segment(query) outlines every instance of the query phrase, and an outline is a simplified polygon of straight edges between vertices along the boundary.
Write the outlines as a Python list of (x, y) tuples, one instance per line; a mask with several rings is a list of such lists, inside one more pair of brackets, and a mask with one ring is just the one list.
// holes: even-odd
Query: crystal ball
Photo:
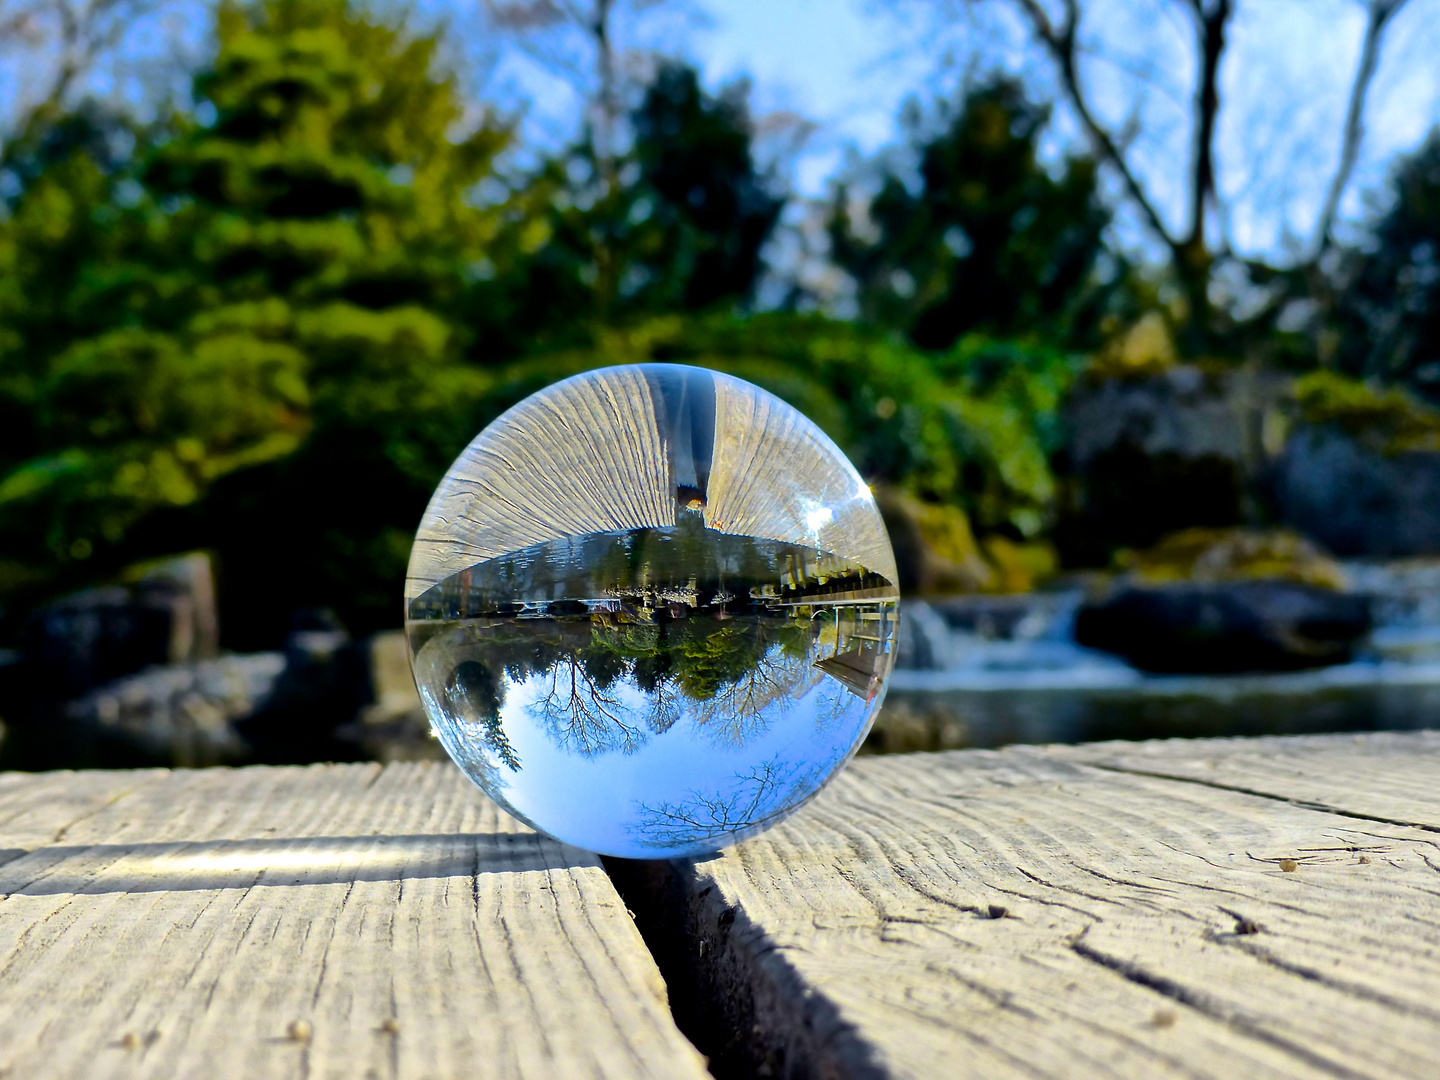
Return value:
[(809, 419), (763, 389), (724, 374), (683, 365), (647, 364), (593, 370), (548, 387), (503, 413), (466, 448), (439, 484), (420, 523), (407, 571), (406, 622), (415, 680), (435, 735), (466, 774), (509, 813), (559, 840), (604, 854), (637, 858), (682, 857), (706, 853), (753, 835), (793, 813), (835, 776), (861, 744), (880, 706), (892, 667), (899, 598), (894, 556), (871, 491), (841, 451)]

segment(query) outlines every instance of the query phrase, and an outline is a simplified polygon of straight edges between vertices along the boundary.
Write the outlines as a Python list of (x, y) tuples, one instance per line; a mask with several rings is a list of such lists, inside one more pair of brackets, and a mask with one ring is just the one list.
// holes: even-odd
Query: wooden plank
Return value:
[[(926, 1077), (1427, 1077), (1440, 1075), (1440, 852), (1433, 832), (1206, 785), (1091, 766), (1058, 751), (1015, 749), (861, 759), (796, 819), (708, 861), (673, 865), (668, 876), (634, 871), (621, 889), (668, 933), (672, 986), (683, 968), (691, 976), (684, 992), (709, 1006), (691, 1019), (721, 1068), (767, 1069), (775, 1075)], [(1440, 777), (1440, 751), (1431, 737), (1409, 737), (1415, 772)], [(1187, 743), (1137, 749), (1151, 764), (1196, 753)], [(1303, 774), (1308, 755), (1299, 746), (1287, 758)], [(1383, 783), (1380, 770), (1355, 774)]]
[(715, 374), (716, 411), (715, 453), (710, 475), (709, 500), (705, 510), (706, 525), (724, 532), (767, 538), (814, 548), (856, 563), (894, 583), (898, 578), (894, 555), (869, 488), (849, 461), (815, 425), (773, 396), (736, 378)]
[(476, 437), (455, 462), (431, 498), (418, 529), (407, 572), (405, 599), (410, 601), (435, 584), (479, 562), (546, 541), (613, 530), (672, 527), (675, 519), (675, 494), (669, 467), (668, 432), (662, 428), (642, 366), (609, 369), (558, 383), (518, 404)]
[(213, 770), (152, 775), (85, 773), (29, 781), (6, 778), (0, 792), (22, 796), (26, 786), (92, 809), (27, 853), (0, 866), (0, 1077), (440, 1077), (704, 1077), (703, 1061), (672, 1024), (663, 981), (595, 856), (542, 838), (501, 813), (447, 763)]
[(44, 844), (63, 840), (67, 829), (78, 821), (99, 811), (115, 800), (164, 776), (165, 770), (134, 770), (83, 774), (66, 771), (34, 774), (18, 773), (0, 773), (0, 864), (13, 860)]
[(1221, 788), (1243, 791), (1355, 816), (1371, 817), (1440, 831), (1440, 731), (1240, 739), (1172, 740), (1143, 743), (1106, 743), (1048, 749), (1052, 755), (1121, 772), (1158, 775)]

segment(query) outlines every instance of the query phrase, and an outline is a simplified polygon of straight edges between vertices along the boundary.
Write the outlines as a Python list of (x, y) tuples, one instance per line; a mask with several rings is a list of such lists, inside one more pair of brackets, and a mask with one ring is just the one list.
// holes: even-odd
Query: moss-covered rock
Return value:
[(1288, 529), (1190, 528), (1168, 535), (1148, 551), (1123, 551), (1116, 560), (1136, 584), (1154, 585), (1185, 581), (1215, 583), (1257, 580), (1278, 580), (1338, 590), (1345, 588), (1345, 575), (1337, 562), (1300, 534)]
[(1161, 374), (1176, 365), (1177, 355), (1172, 335), (1163, 315), (1156, 310), (1144, 315), (1122, 333), (1113, 339), (1093, 357), (1088, 373), (1095, 380), (1146, 378)]
[(1335, 425), (1370, 449), (1390, 454), (1440, 451), (1440, 412), (1399, 388), (1377, 388), (1365, 382), (1324, 370), (1316, 370), (1296, 380), (1293, 391), (1299, 422), (1314, 426)]
[(896, 555), (902, 593), (928, 595), (985, 591), (995, 588), (998, 582), (996, 571), (985, 559), (964, 511), (957, 507), (928, 503), (892, 488), (876, 488), (876, 499)]
[(1296, 670), (1344, 662), (1353, 657), (1355, 646), (1372, 626), (1367, 597), (1272, 578), (1215, 583), (1186, 581), (1154, 586), (1122, 588), (1081, 608), (1076, 621), (1076, 640), (1083, 645), (1119, 654), (1140, 669), (1160, 673), (1217, 673)]
[(1053, 545), (1043, 541), (1018, 542), (996, 533), (977, 540), (964, 509), (927, 502), (892, 488), (880, 487), (874, 492), (896, 555), (902, 591), (909, 595), (938, 596), (971, 593), (1025, 593), (1058, 572), (1058, 559)]
[(1257, 436), (1261, 416), (1289, 394), (1289, 379), (1216, 364), (1180, 364), (1143, 377), (1140, 373), (1103, 379), (1092, 376), (1078, 385), (1066, 408), (1068, 470), (1055, 539), (1068, 566), (1105, 565), (1118, 547), (1150, 547), (1167, 534), (1192, 526), (1229, 527), (1245, 523), (1257, 473), (1263, 468)]
[(1059, 572), (1058, 556), (1053, 545), (1044, 541), (1034, 541), (1019, 543), (997, 534), (985, 537), (981, 543), (984, 553), (996, 572), (997, 582), (994, 591), (1005, 593), (1018, 593), (1030, 591)]
[(1125, 571), (1106, 593), (1086, 604), (1077, 615), (1076, 638), (1081, 644), (1117, 653), (1141, 669), (1158, 672), (1228, 672), (1302, 669), (1347, 661), (1372, 621), (1367, 598), (1345, 592), (1346, 579), (1339, 564), (1299, 534), (1286, 530), (1192, 528), (1172, 534), (1147, 551), (1124, 553), (1118, 560)]
[(1294, 381), (1290, 410), (1294, 422), (1269, 469), (1267, 491), (1282, 519), (1344, 557), (1402, 557), (1440, 553), (1440, 412), (1398, 388), (1380, 388), (1327, 371), (1316, 371)]

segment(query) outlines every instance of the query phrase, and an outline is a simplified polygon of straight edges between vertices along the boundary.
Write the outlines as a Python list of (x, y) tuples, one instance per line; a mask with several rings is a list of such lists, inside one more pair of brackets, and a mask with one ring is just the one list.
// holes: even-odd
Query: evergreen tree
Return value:
[(1400, 162), (1393, 179), (1393, 203), (1372, 225), (1368, 241), (1349, 253), (1337, 302), (1340, 346), (1338, 364), (1355, 375), (1408, 383), (1432, 400), (1440, 401), (1440, 132), (1434, 132), (1414, 154)]
[(628, 117), (629, 145), (623, 154), (608, 160), (590, 134), (542, 170), (525, 197), (549, 207), (549, 235), (528, 260), (515, 263), (517, 278), (497, 280), (493, 288), (514, 315), (515, 348), (575, 344), (588, 340), (595, 327), (619, 325), (662, 312), (694, 312), (717, 306), (742, 306), (751, 299), (762, 270), (761, 252), (785, 204), (756, 166), (752, 150), (752, 132), (743, 85), (732, 86), (717, 97), (704, 91), (693, 68), (674, 62), (663, 62)]
[(830, 231), (834, 260), (856, 280), (861, 317), (905, 331), (922, 348), (947, 348), (963, 334), (978, 330), (1000, 335), (1080, 337), (1093, 313), (1092, 279), (1108, 216), (1097, 195), (1095, 163), (1089, 158), (1069, 158), (1058, 179), (1037, 161), (1037, 145), (1049, 111), (1028, 101), (1018, 81), (1001, 78), (968, 93), (944, 130), (929, 139), (919, 134), (920, 118), (912, 113), (913, 150), (918, 160), (917, 176), (910, 181), (891, 166), (883, 169), (879, 189), (868, 203), (866, 223), (854, 219), (849, 188), (840, 188), (832, 212)]
[(632, 118), (635, 134), (633, 157), (640, 169), (636, 210), (649, 210), (629, 273), (633, 275), (632, 303), (653, 310), (701, 310), (717, 304), (750, 300), (762, 268), (761, 251), (775, 225), (783, 205), (756, 170), (751, 147), (751, 127), (742, 87), (733, 87), (714, 99), (703, 91), (693, 68), (669, 62), (662, 65)]
[[(465, 108), (455, 76), (438, 62), (439, 39), (338, 0), (262, 0), (218, 8), (216, 56), (194, 80), (196, 107), (136, 157), (128, 199), (92, 198), (90, 216), (117, 251), (109, 264), (91, 256), (63, 304), (96, 317), (74, 341), (32, 351), (38, 429), (29, 453), (0, 482), (7, 548), (26, 547), (9, 522), (44, 522), (44, 550), (31, 544), (29, 559), (112, 561), (200, 543), (219, 549), (229, 596), (232, 640), (271, 639), (297, 604), (338, 607), (357, 628), (392, 621), (412, 528), (437, 477), (473, 432), (474, 412), (489, 380), (461, 360), (465, 342), (458, 318), (499, 222), (470, 198), (506, 137), (490, 124), (457, 138)], [(51, 241), (22, 227), (34, 214), (53, 221), (43, 180), (26, 193), (4, 235), (17, 264)], [(7, 319), (17, 350), (29, 351), (35, 334)], [(81, 175), (99, 172), (81, 156), (74, 167)]]

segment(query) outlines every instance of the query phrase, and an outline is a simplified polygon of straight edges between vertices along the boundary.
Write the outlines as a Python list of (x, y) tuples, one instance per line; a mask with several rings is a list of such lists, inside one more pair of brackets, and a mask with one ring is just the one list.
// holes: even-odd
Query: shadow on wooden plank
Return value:
[(594, 866), (594, 856), (535, 834), (479, 833), (459, 834), (321, 837), (92, 845), (49, 845), (0, 863), (0, 894), (48, 895), (70, 893), (171, 892), (457, 877), (468, 878), (485, 874), (516, 874)]
[[(708, 1058), (710, 1073), (719, 1080), (737, 1080), (754, 1077), (844, 1077), (848, 1080), (883, 1080), (890, 1075), (875, 1058), (873, 1048), (824, 996), (819, 994), (768, 944), (765, 930), (750, 919), (741, 908), (728, 906), (698, 884), (703, 860), (645, 861), (604, 857), (604, 867), (628, 907), (668, 986), (671, 1011), (681, 1032)], [(746, 942), (745, 948), (731, 948), (732, 940)]]

